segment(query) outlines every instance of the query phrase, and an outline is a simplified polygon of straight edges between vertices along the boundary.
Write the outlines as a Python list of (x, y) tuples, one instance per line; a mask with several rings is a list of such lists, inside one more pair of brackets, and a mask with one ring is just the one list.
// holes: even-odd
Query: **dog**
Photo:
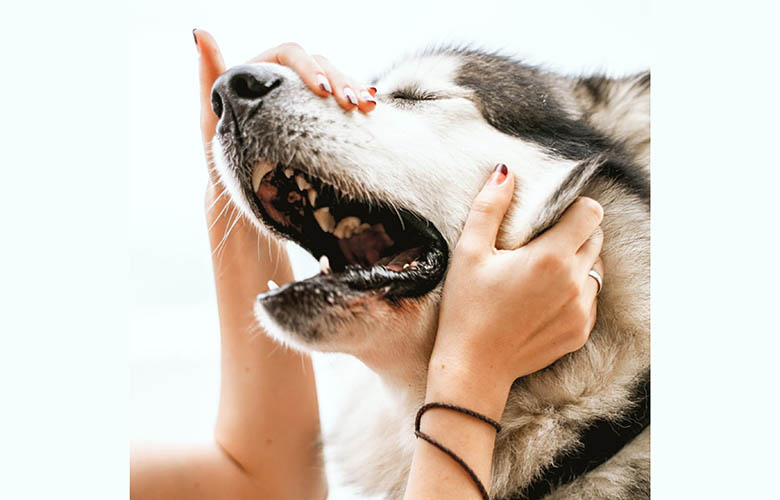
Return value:
[(220, 119), (212, 149), (215, 166), (234, 203), (263, 231), (296, 242), (320, 261), (320, 274), (259, 295), (254, 312), (267, 333), (298, 349), (353, 354), (379, 376), (379, 386), (356, 388), (356, 400), (326, 445), (328, 455), (364, 493), (391, 499), (402, 498), (414, 448), (413, 419), (424, 398), (427, 365), (435, 335), (439, 301), (450, 255), (461, 232), (472, 201), (497, 163), (505, 163), (516, 175), (515, 194), (497, 237), (497, 248), (514, 250), (548, 228), (579, 195), (591, 196), (603, 206), (605, 285), (599, 296), (597, 323), (586, 345), (544, 369), (514, 382), (496, 441), (490, 491), (494, 499), (649, 499), (650, 247), (650, 72), (624, 77), (560, 75), (498, 53), (458, 47), (438, 47), (403, 59), (371, 83), (377, 90), (378, 107), (369, 114), (344, 112), (333, 99), (318, 98), (291, 69), (270, 63), (235, 66), (219, 77), (212, 90), (212, 107)]

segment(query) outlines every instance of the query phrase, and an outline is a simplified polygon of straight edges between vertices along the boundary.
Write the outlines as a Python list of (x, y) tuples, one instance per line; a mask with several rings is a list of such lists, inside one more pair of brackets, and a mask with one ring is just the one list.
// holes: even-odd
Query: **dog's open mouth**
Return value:
[(335, 280), (355, 291), (373, 291), (389, 298), (417, 297), (431, 291), (443, 278), (447, 262), (447, 245), (440, 233), (430, 222), (410, 212), (376, 204), (361, 203), (341, 193), (336, 187), (300, 170), (280, 165), (263, 174), (256, 168), (252, 181), (255, 201), (261, 217), (266, 224), (299, 244), (319, 260), (321, 273), (308, 280), (320, 280), (324, 283)]

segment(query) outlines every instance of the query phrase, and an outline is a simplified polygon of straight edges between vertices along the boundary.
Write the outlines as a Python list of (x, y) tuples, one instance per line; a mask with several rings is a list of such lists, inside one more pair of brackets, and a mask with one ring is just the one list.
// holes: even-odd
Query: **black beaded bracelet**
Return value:
[(501, 425), (493, 419), (468, 409), (456, 405), (445, 403), (434, 402), (423, 405), (417, 413), (415, 420), (415, 436), (424, 440), (437, 448), (449, 456), (465, 470), (477, 487), (481, 495), (484, 500), (489, 500), (488, 492), (473, 470), (456, 454), (451, 450), (428, 435), (420, 431), (421, 419), (424, 413), (429, 409), (438, 408), (456, 411), (480, 420), (494, 427), (497, 433), (501, 431)]

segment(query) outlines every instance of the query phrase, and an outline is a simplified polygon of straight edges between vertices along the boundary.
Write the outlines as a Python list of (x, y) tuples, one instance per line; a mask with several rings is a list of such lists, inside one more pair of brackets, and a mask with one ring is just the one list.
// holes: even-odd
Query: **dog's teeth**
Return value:
[(294, 173), (293, 169), (289, 168), (287, 168), (283, 170), (283, 172), (286, 178), (292, 178), (292, 177)]
[(256, 193), (257, 192), (263, 177), (262, 173), (262, 169), (258, 167), (255, 167), (252, 173), (252, 183), (253, 189)]
[(315, 219), (321, 228), (325, 232), (330, 233), (334, 231), (335, 224), (335, 220), (330, 212), (329, 207), (323, 207), (313, 212)]
[(309, 203), (312, 208), (314, 208), (317, 197), (317, 192), (312, 188), (311, 188), (307, 191)]
[(356, 229), (360, 226), (361, 222), (359, 218), (353, 216), (349, 216), (344, 218), (338, 223), (332, 233), (337, 237), (341, 239), (351, 237)]
[(273, 290), (279, 288), (279, 287), (273, 280), (269, 280), (267, 283), (268, 288), (269, 290)]
[(331, 273), (331, 270), (328, 257), (326, 255), (322, 255), (319, 260), (320, 269), (322, 273), (326, 275)]
[(409, 268), (411, 266), (409, 265), (411, 264), (408, 263), (404, 264), (404, 265), (402, 269), (405, 270)]
[(311, 188), (311, 184), (304, 178), (302, 174), (298, 174), (295, 178), (297, 184), (300, 191), (304, 191), (310, 188)]

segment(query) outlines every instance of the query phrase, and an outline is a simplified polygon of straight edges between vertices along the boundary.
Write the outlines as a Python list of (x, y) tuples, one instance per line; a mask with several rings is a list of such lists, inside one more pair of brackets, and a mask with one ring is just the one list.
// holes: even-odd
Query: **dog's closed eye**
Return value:
[(401, 102), (405, 101), (410, 104), (412, 104), (416, 101), (429, 101), (438, 99), (440, 97), (435, 94), (415, 88), (407, 88), (409, 89), (396, 90), (390, 94), (391, 99)]

